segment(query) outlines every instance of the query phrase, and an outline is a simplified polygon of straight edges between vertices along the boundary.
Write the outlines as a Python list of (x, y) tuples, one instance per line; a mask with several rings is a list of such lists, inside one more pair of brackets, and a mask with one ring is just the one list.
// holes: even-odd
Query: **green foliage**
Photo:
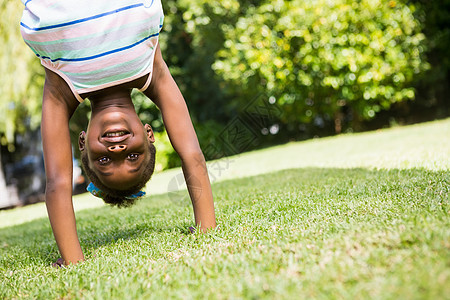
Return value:
[(223, 80), (210, 68), (215, 59), (215, 53), (223, 47), (224, 38), (221, 24), (226, 24), (231, 21), (235, 22), (237, 18), (236, 9), (240, 7), (235, 0), (220, 1), (188, 0), (176, 1), (170, 0), (163, 3), (165, 14), (164, 26), (161, 34), (160, 41), (163, 56), (167, 63), (185, 98), (192, 113), (192, 118), (195, 123), (211, 120), (224, 123), (229, 119), (229, 112), (230, 108), (226, 105), (227, 99), (222, 91), (221, 84)]
[(156, 172), (171, 168), (173, 168), (181, 165), (181, 161), (178, 155), (174, 150), (167, 135), (166, 131), (161, 132), (155, 132), (155, 148), (157, 149), (156, 156), (156, 163), (155, 170)]
[(380, 110), (389, 108), (393, 103), (414, 98), (413, 80), (415, 75), (426, 69), (427, 65), (423, 58), (425, 36), (420, 31), (420, 25), (413, 15), (414, 7), (399, 2), (342, 0), (338, 1), (321, 0), (319, 1), (271, 1), (248, 9), (243, 17), (239, 18), (236, 26), (224, 26), (225, 38), (224, 49), (218, 51), (214, 69), (230, 83), (229, 88), (238, 96), (236, 101), (245, 103), (250, 96), (259, 90), (275, 97), (276, 103), (282, 110), (281, 123), (295, 132), (298, 125), (334, 121), (344, 106), (351, 108), (355, 118), (360, 120), (373, 118)]
[(219, 136), (239, 113), (242, 108), (243, 97), (226, 88), (226, 82), (222, 75), (217, 73), (212, 67), (216, 59), (216, 53), (224, 49), (225, 35), (224, 29), (233, 26), (241, 16), (245, 15), (246, 10), (260, 2), (252, 0), (238, 1), (234, 0), (218, 1), (192, 0), (173, 1), (169, 0), (163, 3), (165, 14), (164, 26), (160, 38), (160, 42), (163, 55), (188, 104), (202, 149), (215, 148), (211, 156), (220, 156), (224, 154), (233, 154), (237, 152), (227, 150), (227, 145)]
[(0, 111), (0, 137), (1, 145), (9, 144), (11, 151), (16, 132), (22, 132), (30, 128), (36, 128), (40, 123), (41, 100), (43, 81), (43, 70), (38, 60), (23, 41), (20, 32), (19, 23), (23, 7), (21, 4), (16, 1), (1, 0), (0, 3)]

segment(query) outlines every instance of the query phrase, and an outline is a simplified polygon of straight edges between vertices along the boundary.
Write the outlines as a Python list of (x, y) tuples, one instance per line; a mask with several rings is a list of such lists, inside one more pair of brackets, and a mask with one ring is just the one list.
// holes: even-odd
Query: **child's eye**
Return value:
[(110, 158), (106, 157), (102, 157), (98, 159), (98, 162), (103, 165), (108, 163), (110, 160)]
[(138, 159), (139, 158), (139, 154), (133, 153), (131, 154), (129, 154), (128, 157), (129, 160), (134, 161)]

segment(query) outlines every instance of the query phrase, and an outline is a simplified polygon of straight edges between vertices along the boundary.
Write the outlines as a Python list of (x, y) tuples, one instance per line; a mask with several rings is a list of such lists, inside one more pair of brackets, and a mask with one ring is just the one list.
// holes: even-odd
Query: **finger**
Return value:
[(52, 263), (52, 267), (58, 268), (62, 268), (60, 267), (64, 266), (64, 260), (62, 258), (58, 258), (56, 262)]

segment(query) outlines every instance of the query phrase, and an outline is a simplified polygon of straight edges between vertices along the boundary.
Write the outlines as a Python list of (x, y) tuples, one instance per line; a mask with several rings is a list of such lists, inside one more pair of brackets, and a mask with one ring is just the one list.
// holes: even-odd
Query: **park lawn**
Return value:
[[(410, 127), (292, 144), (234, 157), (229, 169), (234, 173), (239, 165), (243, 170), (239, 175), (258, 173), (257, 160), (265, 174), (214, 182), (213, 188), (219, 229), (207, 234), (189, 234), (187, 228), (192, 225), (192, 212), (186, 191), (165, 193), (148, 197), (130, 209), (116, 209), (103, 206), (77, 212), (78, 232), (87, 260), (79, 265), (60, 269), (51, 268), (51, 263), (59, 257), (47, 218), (42, 218), (0, 229), (0, 298), (107, 298), (116, 299), (207, 298), (218, 299), (241, 298), (300, 299), (305, 298), (358, 299), (450, 299), (450, 188), (448, 136), (449, 120)], [(279, 161), (268, 174), (266, 161)], [(293, 161), (290, 152), (294, 146), (298, 161)], [(293, 168), (277, 170), (283, 164)], [(307, 150), (318, 149), (306, 157)], [(370, 158), (379, 161), (370, 165)]]

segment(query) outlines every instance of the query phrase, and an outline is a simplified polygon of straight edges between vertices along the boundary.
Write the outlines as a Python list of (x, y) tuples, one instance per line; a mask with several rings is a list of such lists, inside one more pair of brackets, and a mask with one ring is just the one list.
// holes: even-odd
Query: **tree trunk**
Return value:
[(2, 164), (1, 159), (1, 151), (0, 153), (0, 208), (4, 207), (7, 201), (8, 196), (5, 179), (4, 177)]
[(17, 190), (18, 189), (14, 186), (7, 187), (4, 175), (3, 168), (1, 160), (1, 151), (0, 153), (0, 209), (3, 208), (12, 207), (20, 204), (18, 197)]

